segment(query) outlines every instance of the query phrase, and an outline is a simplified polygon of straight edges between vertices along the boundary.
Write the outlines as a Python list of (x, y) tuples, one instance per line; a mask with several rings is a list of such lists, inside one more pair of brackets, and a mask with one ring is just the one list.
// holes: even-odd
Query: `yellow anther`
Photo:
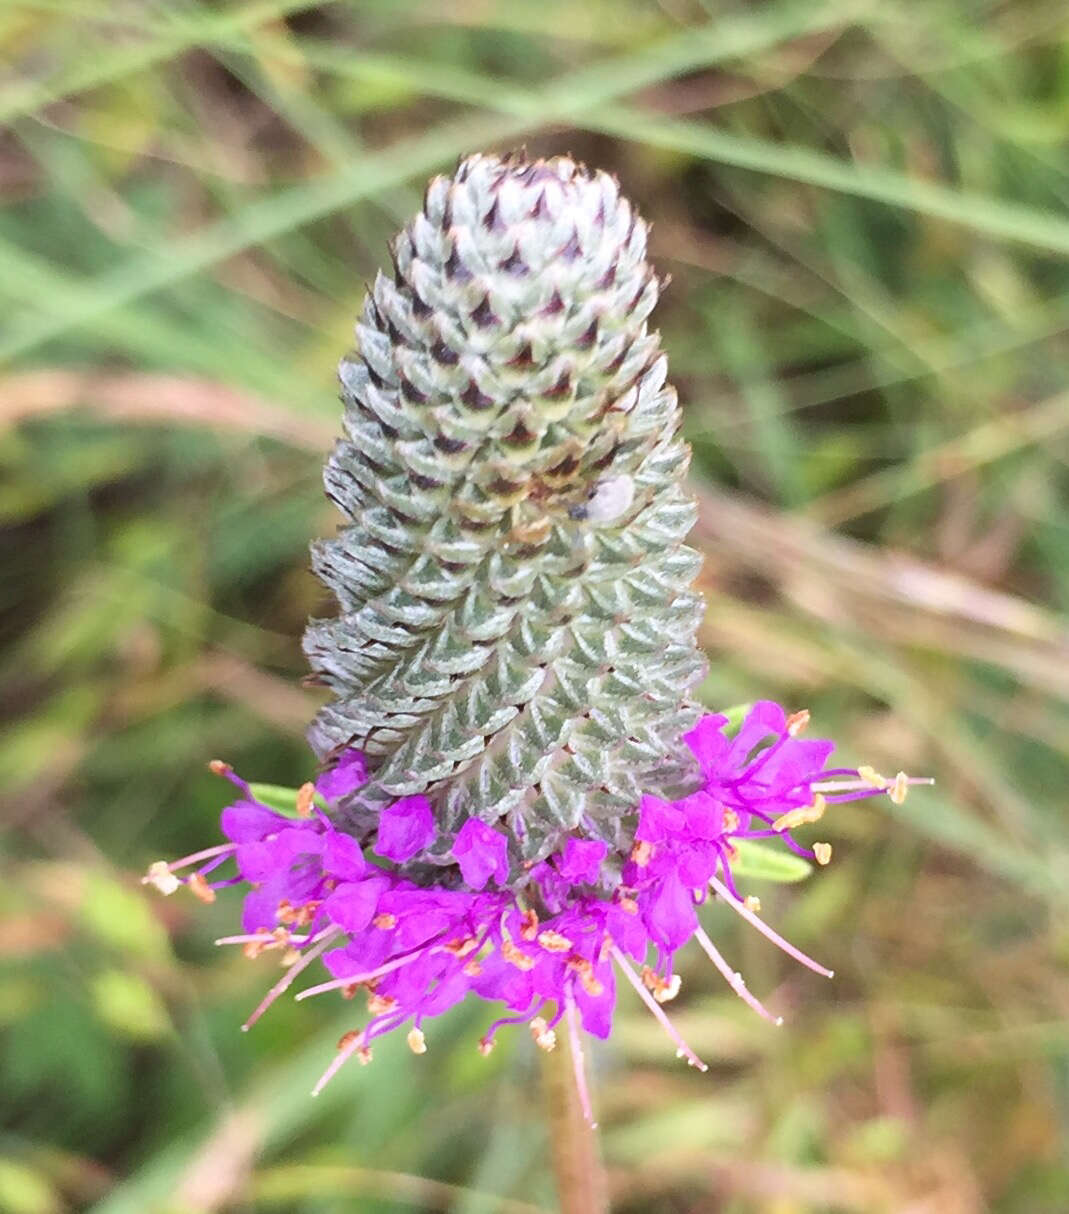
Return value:
[(210, 771), (214, 774), (220, 776), (227, 776), (233, 772), (231, 765), (221, 760), (215, 759), (209, 762), (208, 766)]
[(146, 874), (142, 879), (142, 884), (150, 884), (165, 896), (174, 893), (182, 883), (171, 871), (167, 862), (161, 860), (155, 862), (150, 865)]
[(805, 729), (810, 720), (810, 712), (807, 708), (791, 714), (787, 717), (786, 725), (789, 736), (795, 737)]
[(372, 921), (374, 926), (381, 930), (389, 930), (395, 927), (397, 922), (396, 917), (390, 913), (382, 913), (375, 916)]
[(801, 826), (819, 821), (824, 815), (826, 808), (826, 800), (824, 796), (818, 793), (815, 797), (812, 805), (791, 810), (777, 818), (772, 824), (772, 830), (777, 831), (789, 831)]
[(556, 1042), (556, 1032), (548, 1027), (547, 1023), (543, 1017), (536, 1017), (531, 1021), (529, 1026), (532, 1037), (539, 1048), (549, 1051), (555, 1048)]
[(755, 914), (760, 913), (761, 907), (761, 901), (759, 897), (755, 895), (747, 895), (743, 900), (743, 904), (745, 908)]
[(407, 1035), (407, 1043), (411, 1051), (415, 1054), (420, 1055), (426, 1053), (427, 1049), (424, 1033), (418, 1028), (413, 1027)]
[(888, 795), (894, 804), (899, 805), (903, 803), (906, 798), (909, 787), (909, 778), (904, 771), (899, 771), (896, 776), (893, 784), (888, 790)]
[(535, 966), (535, 959), (524, 952), (509, 940), (504, 940), (500, 946), (500, 952), (506, 962), (523, 971), (528, 971)]
[(539, 932), (537, 939), (540, 946), (547, 951), (553, 953), (567, 952), (573, 948), (573, 942), (562, 934), (549, 930)]
[(187, 885), (191, 892), (200, 900), (205, 903), (210, 904), (216, 900), (216, 892), (208, 883), (202, 874), (198, 872), (191, 875), (187, 881)]
[(725, 809), (723, 812), (722, 824), (724, 833), (731, 834), (738, 830), (740, 820), (737, 812), (731, 809)]
[(393, 997), (379, 995), (375, 993), (370, 993), (367, 1000), (367, 1006), (369, 1014), (373, 1016), (381, 1015), (389, 1012), (393, 1010), (397, 1007), (397, 1002)]
[(522, 923), (520, 934), (521, 938), (527, 941), (531, 941), (535, 940), (538, 934), (539, 922), (537, 914), (533, 908), (529, 908), (521, 915)]
[(863, 765), (858, 768), (858, 774), (861, 780), (872, 787), (882, 790), (887, 787), (889, 781), (869, 765)]
[(653, 992), (656, 1002), (662, 1004), (673, 1000), (678, 994), (681, 987), (681, 979), (679, 974), (673, 974), (672, 978), (666, 982), (662, 982), (659, 988)]
[(370, 1064), (373, 1057), (370, 1047), (363, 1046), (358, 1049), (356, 1053), (357, 1060), (361, 1066), (365, 1066)]
[(635, 843), (630, 854), (631, 861), (641, 868), (648, 866), (653, 854), (653, 845), (647, 841), (643, 840), (635, 841)]
[(813, 845), (814, 856), (818, 864), (825, 867), (831, 861), (832, 855), (832, 847), (829, 843), (823, 842), (818, 842)]
[(313, 811), (313, 806), (315, 791), (315, 785), (311, 782), (307, 782), (298, 789), (296, 797), (296, 815), (302, 818), (310, 817)]
[(493, 1050), (496, 1044), (494, 1039), (490, 1038), (481, 1038), (478, 1044), (478, 1050), (483, 1057), (487, 1057)]

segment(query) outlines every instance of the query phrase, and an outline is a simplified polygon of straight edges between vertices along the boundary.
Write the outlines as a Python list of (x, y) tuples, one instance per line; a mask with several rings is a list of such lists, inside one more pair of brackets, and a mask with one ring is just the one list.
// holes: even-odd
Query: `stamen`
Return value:
[(783, 951), (803, 965), (817, 973), (830, 979), (834, 976), (834, 971), (825, 968), (784, 939), (755, 914), (746, 907), (744, 903), (734, 896), (726, 886), (714, 876), (709, 882), (710, 886), (731, 908)]
[(695, 938), (703, 950), (726, 980), (731, 988), (745, 1003), (766, 1020), (777, 1026), (782, 1026), (783, 1018), (775, 1016), (749, 991), (741, 974), (731, 968), (703, 929), (699, 927), (695, 933)]
[(168, 896), (174, 893), (183, 883), (175, 876), (167, 862), (161, 860), (152, 863), (147, 872), (141, 879), (141, 884), (152, 884), (163, 896)]
[(823, 867), (830, 863), (832, 856), (832, 848), (831, 844), (824, 842), (818, 842), (813, 844), (813, 853), (817, 863)]
[(407, 1044), (413, 1053), (419, 1055), (426, 1053), (427, 1049), (424, 1033), (418, 1028), (414, 1028), (407, 1034)]
[(803, 709), (788, 715), (786, 722), (786, 726), (789, 736), (793, 738), (799, 735), (806, 727), (810, 723), (811, 715), (809, 709)]
[(362, 974), (358, 974), (335, 979), (303, 990), (296, 995), (295, 1001), (302, 1001), (307, 998), (329, 991), (362, 985), (405, 966), (425, 952), (433, 952), (442, 951), (438, 948), (430, 949), (420, 948), (390, 961), (375, 969)]
[(364, 1033), (360, 1031), (352, 1031), (343, 1035), (338, 1044), (338, 1053), (327, 1068), (316, 1084), (311, 1093), (313, 1097), (318, 1095), (347, 1061), (355, 1054), (359, 1053), (361, 1062), (365, 1064), (371, 1060), (371, 1053), (364, 1044)]
[(585, 1061), (582, 1049), (579, 1020), (575, 1003), (570, 997), (566, 997), (566, 1014), (568, 1027), (569, 1043), (578, 1098), (584, 1118), (591, 1129), (597, 1129), (597, 1123), (593, 1120), (592, 1107), (587, 1081)]
[(199, 872), (194, 872), (186, 881), (187, 886), (196, 898), (207, 904), (213, 903), (216, 899), (216, 892), (208, 883), (203, 875)]
[(782, 815), (773, 821), (772, 826), (773, 831), (780, 832), (796, 829), (798, 827), (819, 821), (824, 815), (827, 805), (825, 797), (817, 792), (811, 806), (793, 809)]
[(303, 818), (308, 818), (312, 816), (315, 791), (315, 785), (311, 782), (306, 782), (297, 790), (295, 810), (298, 817)]
[(530, 1022), (529, 1028), (533, 1039), (540, 1048), (548, 1052), (553, 1050), (556, 1045), (556, 1032), (549, 1027), (543, 1017), (535, 1017)]
[(298, 976), (329, 947), (337, 940), (341, 933), (332, 927), (321, 933), (317, 943), (308, 951), (301, 954), (283, 976), (269, 991), (261, 1002), (242, 1025), (242, 1031), (248, 1031), (280, 995), (285, 992)]
[(706, 1065), (690, 1048), (676, 1030), (661, 1007), (649, 993), (633, 970), (624, 954), (615, 945), (612, 950), (613, 957), (621, 971), (662, 1026), (679, 1051), (691, 1065), (704, 1072), (708, 1069)]

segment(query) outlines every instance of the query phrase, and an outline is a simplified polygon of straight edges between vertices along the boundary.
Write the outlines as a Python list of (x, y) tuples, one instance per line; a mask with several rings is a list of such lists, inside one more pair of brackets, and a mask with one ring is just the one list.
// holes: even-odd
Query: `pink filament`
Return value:
[(305, 953), (300, 956), (277, 983), (273, 986), (261, 1002), (242, 1025), (242, 1031), (247, 1031), (263, 1014), (267, 1009), (293, 982), (296, 978), (309, 964), (320, 956), (341, 935), (334, 927), (327, 929), (316, 938), (318, 942)]
[(584, 1118), (592, 1129), (597, 1129), (597, 1123), (593, 1119), (592, 1108), (587, 1081), (585, 1061), (582, 1049), (579, 1021), (575, 1001), (567, 995), (565, 1004), (568, 1027), (569, 1042), (577, 1093)]
[(700, 946), (724, 977), (734, 992), (750, 1007), (765, 1019), (777, 1026), (783, 1025), (782, 1017), (773, 1016), (755, 996), (750, 992), (740, 974), (732, 969), (714, 945), (703, 929), (699, 927), (695, 933), (695, 938)]
[(698, 1070), (705, 1071), (709, 1068), (690, 1048), (676, 1030), (661, 1007), (654, 999), (631, 968), (627, 960), (617, 947), (613, 946), (610, 951), (620, 969), (680, 1051)]
[(718, 878), (714, 877), (709, 881), (710, 886), (731, 908), (783, 951), (811, 970), (828, 978), (834, 977), (834, 971), (827, 969), (792, 945), (772, 929), (730, 892), (730, 891)]

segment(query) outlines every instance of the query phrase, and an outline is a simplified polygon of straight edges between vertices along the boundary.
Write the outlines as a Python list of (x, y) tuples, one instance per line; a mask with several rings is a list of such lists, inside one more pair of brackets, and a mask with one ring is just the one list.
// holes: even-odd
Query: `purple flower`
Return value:
[(468, 886), (476, 890), (483, 889), (492, 876), (498, 884), (505, 884), (509, 874), (507, 851), (507, 841), (504, 835), (477, 819), (473, 818), (467, 821), (458, 833), (451, 852), (459, 865), (463, 879)]
[(378, 855), (402, 864), (430, 845), (437, 835), (432, 809), (426, 797), (418, 795), (400, 799), (381, 813), (379, 821), (378, 834), (375, 850)]
[(368, 777), (367, 765), (364, 755), (357, 749), (344, 750), (332, 767), (320, 774), (315, 783), (315, 790), (328, 802), (332, 803), (340, 800), (365, 784)]
[[(579, 1058), (579, 1031), (603, 1038), (610, 1035), (618, 974), (635, 990), (689, 1062), (703, 1068), (662, 1009), (679, 989), (673, 954), (693, 939), (740, 997), (764, 1018), (778, 1022), (751, 993), (702, 928), (698, 909), (712, 893), (789, 955), (820, 974), (832, 975), (759, 919), (756, 900), (740, 896), (730, 868), (741, 840), (773, 838), (820, 864), (831, 858), (828, 844), (802, 847), (789, 832), (820, 819), (827, 803), (886, 793), (899, 801), (913, 782), (902, 773), (888, 781), (869, 769), (827, 769), (833, 743), (798, 739), (808, 714), (788, 717), (776, 703), (754, 704), (732, 738), (726, 716), (706, 716), (684, 739), (697, 760), (701, 787), (673, 802), (647, 794), (637, 807), (631, 852), (609, 864), (609, 847), (600, 839), (569, 838), (562, 850), (533, 866), (519, 885), (509, 889), (508, 836), (484, 822), (470, 818), (456, 833), (440, 881), (414, 880), (404, 866), (438, 839), (431, 803), (423, 795), (400, 798), (381, 812), (376, 831), (361, 839), (337, 828), (328, 813), (314, 807), (311, 788), (298, 799), (298, 818), (282, 815), (256, 799), (249, 785), (223, 763), (213, 767), (238, 787), (242, 796), (222, 812), (222, 831), (229, 841), (174, 862), (153, 864), (146, 879), (166, 894), (183, 884), (208, 901), (227, 885), (247, 883), (242, 933), (219, 942), (242, 944), (251, 957), (268, 948), (286, 949), (292, 962), (245, 1024), (250, 1025), (313, 961), (321, 959), (331, 978), (299, 993), (301, 999), (336, 990), (347, 996), (366, 991), (368, 1015), (364, 1025), (346, 1036), (316, 1091), (352, 1056), (369, 1062), (374, 1039), (406, 1025), (412, 1050), (426, 1050), (423, 1024), (472, 994), (508, 1012), (490, 1024), (479, 1046), (486, 1053), (502, 1025), (526, 1023), (541, 1048), (552, 1048), (559, 1028), (569, 1032)], [(314, 789), (329, 805), (358, 788), (368, 779), (363, 756), (350, 749), (318, 780)], [(366, 857), (369, 850), (400, 867), (387, 870)], [(238, 875), (208, 880), (230, 860)]]

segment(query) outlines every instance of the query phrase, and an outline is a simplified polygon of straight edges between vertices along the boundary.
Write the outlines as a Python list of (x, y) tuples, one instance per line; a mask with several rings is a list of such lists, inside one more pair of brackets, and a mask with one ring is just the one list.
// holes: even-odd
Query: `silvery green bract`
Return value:
[(659, 284), (646, 259), (647, 228), (611, 177), (563, 157), (534, 162), (475, 155), (429, 185), (424, 206), (393, 243), (394, 277), (377, 276), (356, 329), (358, 351), (340, 365), (346, 429), (325, 470), (327, 492), (349, 522), (336, 537), (314, 546), (314, 568), (341, 605), (338, 618), (312, 622), (304, 645), (317, 676), (334, 694), (309, 731), (313, 748), (323, 761), (350, 747), (367, 755), (372, 781), (338, 811), (358, 833), (370, 828), (384, 805), (405, 795), (427, 795), (443, 838), (474, 817), (507, 829), (518, 861), (540, 860), (576, 829), (622, 851), (641, 795), (678, 789), (681, 736), (700, 716), (689, 695), (705, 666), (694, 641), (703, 603), (690, 587), (700, 560), (682, 541), (694, 522), (695, 507), (682, 484), (690, 453), (678, 434), (680, 413), (657, 336), (647, 328)]

